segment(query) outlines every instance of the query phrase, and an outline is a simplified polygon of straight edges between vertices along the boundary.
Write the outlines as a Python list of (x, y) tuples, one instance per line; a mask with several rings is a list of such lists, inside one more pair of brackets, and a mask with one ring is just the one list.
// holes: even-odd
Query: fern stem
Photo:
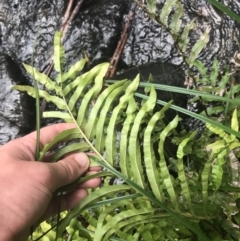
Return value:
[[(37, 161), (39, 160), (40, 152), (40, 132), (41, 122), (40, 105), (40, 101), (38, 85), (37, 81), (34, 75), (34, 70), (32, 67), (32, 74), (34, 81), (34, 88), (36, 97), (35, 101), (36, 109), (36, 143), (35, 156), (35, 160)], [(41, 23), (38, 28), (36, 40), (35, 39), (33, 50), (34, 48), (34, 53), (36, 48), (38, 38), (39, 36)], [(34, 55), (32, 55), (32, 59), (31, 61), (33, 66), (34, 59)]]
[(35, 159), (36, 161), (39, 160), (40, 150), (40, 128), (41, 124), (40, 109), (40, 103), (39, 92), (37, 82), (35, 78), (34, 79), (34, 86), (36, 97), (36, 102), (35, 100), (36, 106), (36, 144)]

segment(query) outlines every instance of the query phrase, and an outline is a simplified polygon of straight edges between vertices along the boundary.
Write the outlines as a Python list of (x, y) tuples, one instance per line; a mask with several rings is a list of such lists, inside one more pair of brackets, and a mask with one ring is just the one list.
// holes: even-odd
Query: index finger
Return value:
[[(71, 129), (77, 126), (73, 123), (57, 123), (59, 124), (54, 124), (40, 129), (40, 143), (42, 146), (46, 144), (52, 140), (52, 139), (63, 131), (69, 129)], [(36, 131), (35, 131), (23, 137), (24, 141), (27, 140), (31, 140), (36, 142), (37, 135)]]
[[(55, 124), (45, 127), (40, 130), (40, 147), (42, 147), (53, 139), (59, 134), (63, 131), (69, 129), (76, 127), (76, 125), (72, 123), (58, 123), (60, 124)], [(21, 153), (24, 149), (25, 153), (28, 153), (28, 157), (33, 156), (35, 156), (36, 147), (37, 133), (36, 131), (35, 131), (23, 137), (13, 141), (8, 144), (9, 145), (14, 144), (15, 151), (18, 147), (21, 151), (19, 152)], [(16, 150), (15, 153), (17, 153)]]

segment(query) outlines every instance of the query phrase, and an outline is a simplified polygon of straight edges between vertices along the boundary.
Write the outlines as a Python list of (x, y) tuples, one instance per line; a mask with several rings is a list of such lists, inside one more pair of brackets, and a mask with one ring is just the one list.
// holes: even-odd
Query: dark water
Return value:
[[(33, 103), (21, 94), (10, 90), (10, 86), (15, 83), (31, 83), (32, 81), (22, 67), (22, 62), (32, 64), (41, 71), (45, 69), (52, 54), (53, 36), (55, 31), (59, 29), (68, 0), (54, 0), (50, 1), (42, 0), (3, 0), (0, 4), (0, 34), (1, 74), (0, 78), (1, 84), (1, 118), (0, 123), (1, 133), (7, 133), (1, 136), (0, 145), (15, 137), (20, 133), (28, 132), (33, 126), (30, 111), (22, 114), (22, 110), (31, 110)], [(110, 60), (116, 46), (129, 11), (136, 5), (130, 0), (91, 0), (86, 2), (72, 23), (64, 42), (66, 53), (66, 67), (83, 57), (85, 51), (90, 60), (89, 67), (101, 62)], [(181, 0), (184, 7), (183, 25), (195, 18), (196, 28), (190, 32), (190, 43), (187, 53), (202, 33), (210, 26), (210, 40), (205, 49), (201, 52), (199, 58), (210, 68), (214, 57), (218, 57), (221, 67), (229, 63), (235, 51), (239, 49), (238, 42), (240, 36), (239, 29), (239, 24), (227, 17), (204, 0)], [(184, 68), (182, 58), (178, 51), (170, 34), (156, 22), (152, 20), (139, 8), (135, 6), (135, 15), (129, 33), (129, 37), (119, 64), (119, 69), (126, 69), (133, 66), (160, 61), (174, 64)], [(240, 14), (240, 1), (232, 0), (221, 1), (236, 12)], [(160, 10), (164, 1), (158, 0), (158, 7)], [(19, 75), (12, 75), (16, 66)], [(6, 68), (10, 60), (13, 68)]]

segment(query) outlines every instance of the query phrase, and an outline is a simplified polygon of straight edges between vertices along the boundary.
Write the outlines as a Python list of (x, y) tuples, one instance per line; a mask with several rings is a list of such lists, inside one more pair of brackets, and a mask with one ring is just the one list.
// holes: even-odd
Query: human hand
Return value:
[[(1, 196), (0, 201), (0, 240), (9, 241), (26, 241), (29, 235), (31, 226), (36, 226), (42, 221), (58, 213), (59, 203), (62, 211), (73, 208), (88, 194), (86, 188), (93, 188), (99, 186), (101, 181), (98, 177), (74, 187), (74, 190), (63, 195), (53, 197), (53, 194), (57, 189), (73, 182), (82, 175), (87, 172), (94, 172), (99, 171), (99, 167), (89, 168), (89, 161), (87, 156), (83, 153), (73, 154), (55, 163), (35, 162), (36, 133), (34, 132), (24, 137), (11, 141), (0, 148), (0, 192)], [(74, 124), (57, 124), (41, 129), (40, 139), (41, 147), (49, 142), (59, 133), (67, 129), (74, 128)]]

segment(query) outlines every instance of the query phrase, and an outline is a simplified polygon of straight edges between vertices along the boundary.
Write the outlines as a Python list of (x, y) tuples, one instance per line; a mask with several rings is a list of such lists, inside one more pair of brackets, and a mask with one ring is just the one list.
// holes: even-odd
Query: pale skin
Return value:
[[(36, 132), (34, 132), (24, 137), (11, 141), (0, 148), (0, 240), (11, 241), (26, 241), (30, 233), (31, 227), (35, 227), (42, 221), (58, 213), (59, 201), (61, 202), (61, 211), (73, 208), (88, 194), (86, 189), (98, 187), (102, 181), (98, 178), (89, 180), (79, 185), (74, 185), (73, 190), (64, 195), (56, 197), (53, 194), (57, 189), (73, 182), (81, 176), (87, 173), (93, 173), (102, 169), (98, 167), (89, 168), (89, 159), (85, 153), (72, 154), (55, 163), (39, 162), (35, 161)], [(56, 135), (64, 130), (73, 128), (74, 124), (57, 124), (41, 129), (40, 140), (42, 146), (52, 140)], [(52, 157), (47, 156), (45, 162)]]

